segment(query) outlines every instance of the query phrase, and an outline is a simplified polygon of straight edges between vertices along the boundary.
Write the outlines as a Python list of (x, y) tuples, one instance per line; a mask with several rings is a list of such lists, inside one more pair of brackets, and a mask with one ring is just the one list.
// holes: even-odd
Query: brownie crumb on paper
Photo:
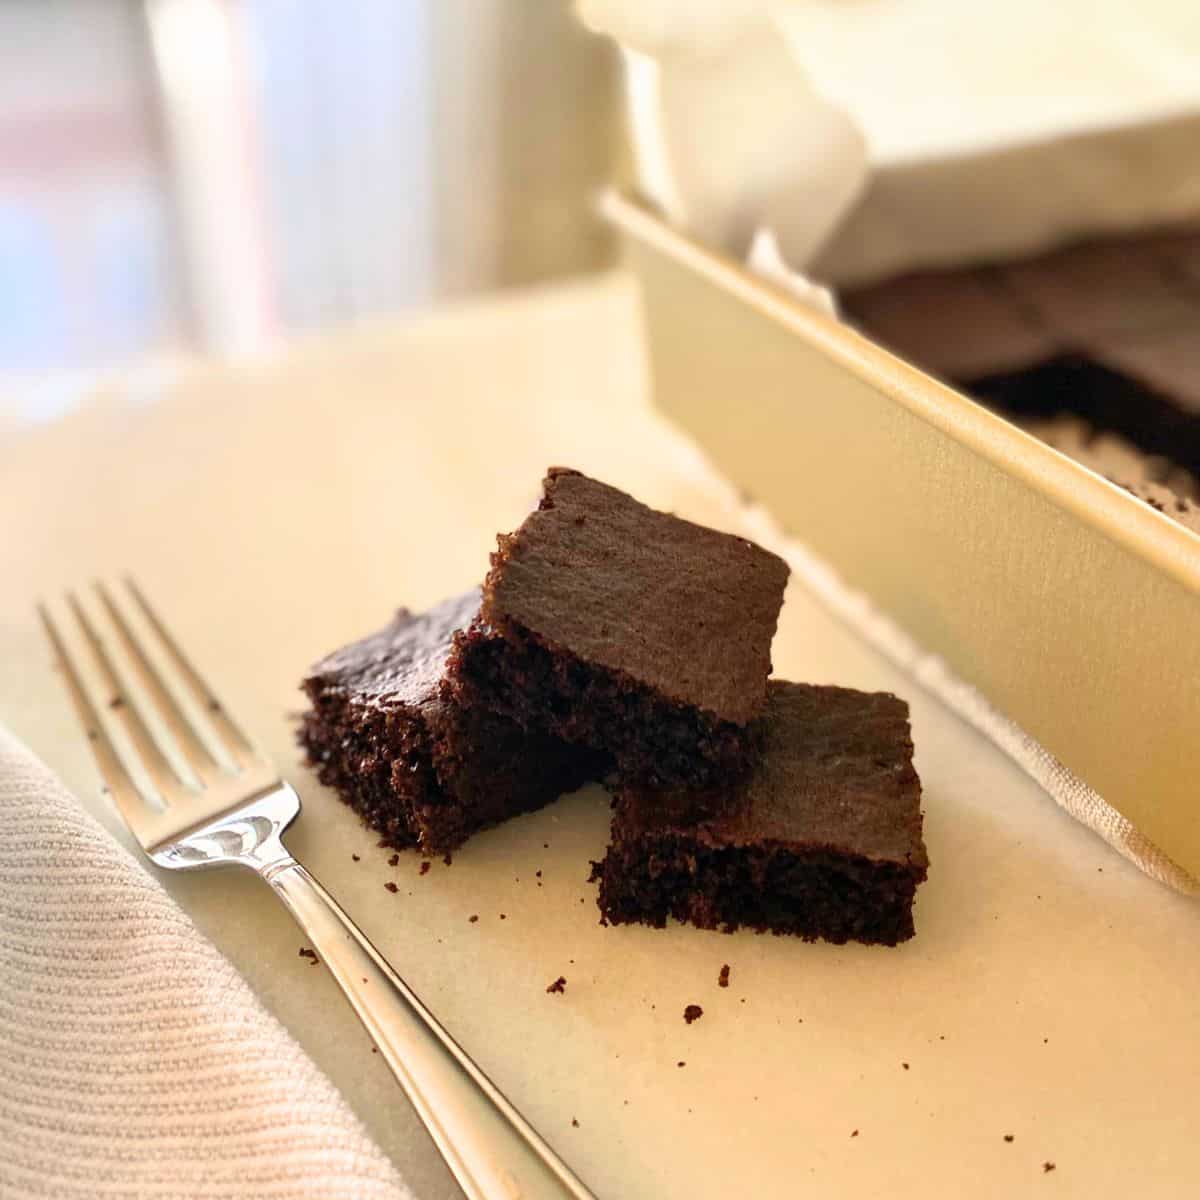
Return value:
[(718, 986), (724, 988), (728, 988), (730, 979), (730, 966), (726, 964), (721, 967), (718, 977)]
[(690, 1004), (685, 1007), (683, 1015), (685, 1022), (689, 1025), (700, 1018), (703, 1014), (703, 1008), (696, 1004)]
[(567, 981), (564, 976), (560, 976), (546, 988), (546, 992), (550, 994), (561, 994), (565, 993)]
[(398, 885), (393, 881), (388, 881), (383, 885), (388, 891), (394, 894), (399, 891)]

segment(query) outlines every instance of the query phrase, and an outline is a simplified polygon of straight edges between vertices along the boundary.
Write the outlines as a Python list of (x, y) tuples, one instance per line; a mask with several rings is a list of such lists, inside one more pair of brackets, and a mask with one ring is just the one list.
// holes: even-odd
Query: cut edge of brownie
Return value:
[(760, 746), (759, 721), (741, 727), (694, 706), (673, 703), (659, 696), (654, 689), (613, 668), (593, 666), (567, 650), (552, 645), (513, 621), (494, 626), (478, 622), (455, 635), (448, 678), (449, 694), (462, 705), (485, 707), (513, 720), (527, 730), (543, 730), (567, 742), (611, 753), (622, 779), (650, 783), (702, 786), (741, 775), (751, 766)]
[[(416, 796), (419, 791), (419, 780), (432, 777), (431, 761), (411, 739), (406, 753), (398, 756), (395, 733), (388, 731), (388, 714), (380, 709), (368, 715), (342, 697), (322, 693), (315, 682), (309, 679), (304, 686), (314, 706), (304, 714), (296, 737), (319, 781), (333, 790), (388, 845), (398, 850), (417, 846), (421, 838), (405, 796)], [(401, 791), (396, 787), (397, 777), (409, 779), (409, 787)], [(402, 758), (407, 769), (398, 772)]]
[(670, 917), (706, 929), (732, 933), (740, 928), (842, 944), (848, 941), (893, 946), (914, 936), (912, 908), (917, 887), (928, 876), (926, 863), (880, 861), (830, 848), (794, 848), (775, 844), (747, 847), (712, 847), (678, 833), (623, 842), (615, 831), (605, 858), (594, 866), (593, 878), (599, 882), (599, 906), (604, 920), (612, 925), (638, 923), (662, 928)]

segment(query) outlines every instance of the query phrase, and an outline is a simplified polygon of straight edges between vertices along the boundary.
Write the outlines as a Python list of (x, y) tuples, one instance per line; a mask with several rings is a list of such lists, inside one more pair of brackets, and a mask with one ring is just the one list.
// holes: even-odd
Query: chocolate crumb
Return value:
[(906, 1071), (910, 1069), (910, 1064), (907, 1062), (902, 1062), (902, 1068)]
[(730, 966), (726, 964), (720, 968), (718, 979), (718, 986), (724, 988), (729, 987), (730, 970)]
[(1014, 1140), (1014, 1134), (1004, 1134), (1003, 1140), (1007, 1143), (1012, 1143)]
[(420, 863), (419, 872), (422, 876), (428, 873), (431, 868), (431, 861), (425, 860)]
[(388, 860), (388, 865), (392, 867), (397, 866), (399, 861), (399, 853), (393, 853)]
[(470, 923), (476, 923), (479, 919), (478, 914), (472, 914), (468, 919)]
[(541, 878), (543, 873), (542, 874), (542, 870), (538, 869), (535, 873), (536, 878)]
[(694, 1004), (690, 1004), (686, 1006), (683, 1014), (685, 1022), (690, 1025), (692, 1023), (703, 1015), (703, 1009), (698, 1005)]
[(374, 1054), (378, 1054), (378, 1050), (377, 1047), (372, 1046), (370, 1051)]
[(394, 894), (398, 892), (398, 885), (392, 881), (387, 881), (384, 885), (388, 891)]
[(1045, 1161), (1042, 1165), (1043, 1172), (1048, 1173), (1054, 1171), (1056, 1168), (1056, 1164), (1051, 1161)]
[(579, 1124), (578, 1120), (572, 1117), (571, 1123), (572, 1127), (578, 1128)]
[(551, 845), (547, 842), (543, 842), (543, 846), (545, 849), (549, 849)]
[(686, 1066), (686, 1062), (682, 1060), (677, 1062), (677, 1068), (682, 1068)]
[(499, 919), (501, 920), (505, 920), (506, 918), (506, 914), (504, 913), (500, 913), (499, 915)]
[(311, 964), (315, 965), (319, 963), (319, 959), (315, 951), (308, 947), (300, 946), (298, 956), (309, 960)]
[(355, 862), (359, 862), (361, 857), (357, 854), (352, 854), (352, 860)]
[(119, 695), (114, 697), (110, 700), (109, 707), (114, 710), (121, 709), (124, 705), (124, 699)]
[(210, 698), (208, 705), (209, 711), (213, 713), (219, 713), (221, 710), (221, 704), (214, 698)]
[(855, 1138), (859, 1136), (859, 1129), (854, 1129), (850, 1135), (851, 1138)]
[(566, 978), (560, 975), (557, 979), (546, 988), (546, 992), (550, 994), (564, 994), (567, 982)]

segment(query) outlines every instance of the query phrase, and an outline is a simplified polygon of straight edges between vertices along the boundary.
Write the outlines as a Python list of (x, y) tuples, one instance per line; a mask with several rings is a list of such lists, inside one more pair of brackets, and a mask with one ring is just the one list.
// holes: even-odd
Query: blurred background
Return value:
[(0, 393), (28, 419), (53, 415), (106, 367), (187, 352), (252, 353), (278, 336), (452, 297), (594, 269), (607, 261), (607, 241), (588, 211), (588, 198), (611, 173), (617, 142), (617, 84), (612, 48), (577, 24), (567, 0), (347, 0), (333, 5), (287, 0), (0, 0)]

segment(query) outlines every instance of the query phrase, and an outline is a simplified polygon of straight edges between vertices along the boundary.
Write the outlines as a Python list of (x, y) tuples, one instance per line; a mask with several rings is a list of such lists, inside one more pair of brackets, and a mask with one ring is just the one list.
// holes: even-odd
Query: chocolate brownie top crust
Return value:
[(912, 764), (912, 747), (907, 705), (891, 694), (774, 681), (770, 682), (763, 757), (758, 769), (731, 792), (693, 793), (626, 789), (619, 806), (620, 838), (674, 833), (717, 848), (771, 844), (790, 849), (820, 849), (925, 868), (928, 862), (921, 834), (920, 783)]
[(306, 686), (312, 695), (313, 684), (323, 693), (335, 691), (352, 696), (359, 703), (385, 705), (402, 704), (427, 708), (440, 706), (439, 686), (454, 633), (467, 626), (479, 610), (480, 590), (473, 590), (449, 599), (418, 616), (402, 608), (386, 627), (325, 657), (312, 668)]
[(721, 533), (652, 509), (614, 488), (566, 468), (552, 468), (545, 481), (542, 503), (513, 535), (502, 538), (484, 589), (483, 618), (503, 633), (514, 624), (549, 647), (627, 676), (654, 689), (672, 701), (703, 709), (726, 721), (743, 725), (763, 712), (772, 641), (788, 573), (785, 562), (743, 538)]

